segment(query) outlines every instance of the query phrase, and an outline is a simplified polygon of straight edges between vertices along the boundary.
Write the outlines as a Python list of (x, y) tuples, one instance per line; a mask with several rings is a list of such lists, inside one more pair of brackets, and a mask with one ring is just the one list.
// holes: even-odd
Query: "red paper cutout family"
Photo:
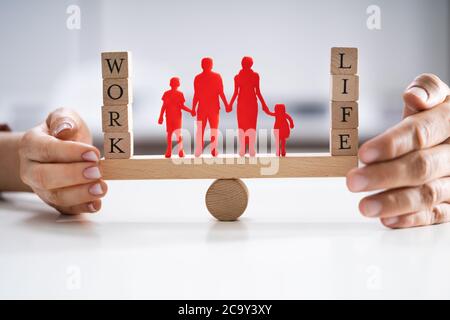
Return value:
[(204, 145), (204, 132), (207, 124), (209, 123), (211, 134), (211, 153), (215, 158), (218, 154), (217, 143), (220, 108), (219, 98), (221, 99), (227, 112), (231, 112), (235, 101), (237, 98), (237, 117), (239, 133), (239, 156), (245, 156), (246, 152), (251, 156), (255, 156), (256, 132), (258, 109), (258, 100), (260, 101), (263, 111), (268, 115), (275, 117), (274, 130), (277, 156), (286, 156), (286, 142), (290, 134), (290, 129), (294, 128), (293, 118), (286, 112), (284, 104), (276, 104), (273, 113), (269, 110), (260, 91), (259, 80), (259, 74), (252, 70), (253, 61), (252, 57), (243, 57), (242, 62), (242, 69), (234, 78), (234, 92), (229, 105), (224, 93), (222, 79), (219, 73), (212, 72), (213, 60), (209, 58), (202, 58), (201, 65), (203, 71), (194, 78), (194, 95), (191, 109), (185, 105), (185, 99), (183, 93), (179, 91), (180, 81), (178, 77), (170, 78), (170, 85), (171, 89), (165, 92), (162, 97), (163, 103), (158, 122), (162, 125), (164, 114), (166, 119), (167, 143), (166, 158), (170, 158), (172, 151), (172, 138), (175, 133), (178, 144), (178, 156), (184, 157), (182, 138), (180, 131), (182, 127), (182, 110), (190, 113), (193, 117), (197, 115), (197, 127), (195, 156), (199, 157), (203, 153)]

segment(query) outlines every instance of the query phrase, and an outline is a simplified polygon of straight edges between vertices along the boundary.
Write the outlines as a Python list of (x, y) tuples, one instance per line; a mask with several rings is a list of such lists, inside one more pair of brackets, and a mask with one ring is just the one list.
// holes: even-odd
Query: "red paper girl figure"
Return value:
[(292, 117), (287, 113), (285, 109), (286, 109), (284, 104), (276, 104), (274, 108), (274, 112), (266, 111), (266, 113), (270, 115), (275, 117), (274, 132), (275, 136), (276, 152), (277, 156), (286, 156), (286, 141), (290, 135), (290, 129), (294, 129), (294, 123)]
[(239, 132), (239, 141), (240, 147), (239, 152), (240, 156), (244, 156), (247, 148), (250, 156), (255, 156), (256, 131), (258, 108), (258, 98), (261, 103), (264, 111), (268, 113), (268, 108), (261, 94), (259, 85), (260, 81), (259, 75), (251, 69), (253, 62), (252, 57), (244, 57), (241, 62), (242, 68), (239, 73), (234, 79), (235, 86), (234, 93), (229, 105), (228, 112), (230, 112), (237, 97), (237, 116)]
[(170, 78), (170, 85), (171, 89), (165, 92), (162, 97), (163, 103), (158, 121), (159, 125), (163, 123), (163, 119), (164, 113), (166, 119), (167, 141), (167, 147), (165, 155), (166, 158), (170, 158), (172, 150), (172, 135), (175, 134), (178, 142), (178, 151), (179, 157), (184, 157), (184, 153), (183, 148), (181, 132), (182, 122), (182, 115), (181, 110), (188, 112), (194, 117), (195, 112), (191, 109), (184, 105), (185, 101), (183, 93), (179, 91), (180, 81), (177, 77)]

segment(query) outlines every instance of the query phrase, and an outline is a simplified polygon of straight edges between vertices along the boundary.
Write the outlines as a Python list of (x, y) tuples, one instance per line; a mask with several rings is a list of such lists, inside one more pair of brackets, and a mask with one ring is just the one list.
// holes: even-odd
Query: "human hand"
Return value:
[(196, 116), (196, 112), (195, 109), (192, 109), (191, 112), (191, 116), (194, 117)]
[(43, 201), (57, 209), (61, 214), (78, 214), (88, 212), (97, 212), (101, 207), (101, 198), (107, 193), (107, 185), (102, 179), (98, 164), (100, 153), (92, 144), (92, 138), (89, 130), (83, 120), (74, 112), (67, 109), (58, 109), (49, 115), (45, 122), (26, 132), (21, 140), (19, 148), (20, 166), (20, 175), (23, 182), (29, 186)]
[(358, 206), (364, 216), (380, 218), (384, 225), (391, 228), (404, 228), (444, 223), (450, 220), (450, 94), (448, 86), (436, 76), (431, 74), (423, 74), (414, 80), (403, 95), (404, 103), (404, 119), (398, 124), (362, 145), (359, 151), (359, 159), (367, 165), (361, 168), (356, 168), (350, 171), (347, 176), (347, 187), (354, 192), (384, 190), (379, 193), (363, 198)]
[(158, 124), (161, 125), (163, 124), (163, 119), (161, 116), (158, 120)]

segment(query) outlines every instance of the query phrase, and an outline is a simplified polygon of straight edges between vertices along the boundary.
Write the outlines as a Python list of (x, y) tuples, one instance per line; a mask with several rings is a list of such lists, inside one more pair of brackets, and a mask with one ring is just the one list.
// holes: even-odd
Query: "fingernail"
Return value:
[(397, 223), (398, 223), (399, 219), (398, 217), (389, 217), (391, 218), (387, 218), (383, 220), (386, 225), (393, 225)]
[(92, 213), (96, 212), (97, 210), (94, 205), (93, 203), (89, 203), (88, 206), (89, 211)]
[(419, 87), (413, 87), (406, 91), (411, 94), (412, 94), (417, 97), (423, 102), (426, 102), (428, 99), (428, 93), (423, 89)]
[(349, 189), (354, 192), (362, 191), (367, 187), (369, 182), (367, 178), (359, 174), (357, 174), (355, 175), (349, 179)]
[(378, 150), (373, 148), (370, 148), (361, 154), (361, 159), (363, 162), (368, 163), (376, 161), (379, 157), (379, 152)]
[(365, 200), (363, 203), (362, 210), (364, 215), (368, 217), (375, 217), (379, 216), (381, 212), (382, 206), (380, 202), (375, 200)]
[(103, 194), (103, 190), (101, 184), (99, 183), (97, 183), (93, 185), (89, 188), (89, 191), (91, 194), (96, 196), (101, 195)]
[(71, 123), (69, 122), (62, 122), (55, 128), (53, 132), (53, 136), (56, 136), (63, 131), (68, 129), (72, 129), (73, 127)]
[(92, 167), (84, 169), (83, 174), (85, 178), (90, 179), (99, 179), (101, 178), (101, 174), (99, 168), (97, 167)]
[(99, 159), (97, 155), (94, 151), (89, 151), (82, 154), (82, 159), (86, 161), (97, 162), (99, 161)]

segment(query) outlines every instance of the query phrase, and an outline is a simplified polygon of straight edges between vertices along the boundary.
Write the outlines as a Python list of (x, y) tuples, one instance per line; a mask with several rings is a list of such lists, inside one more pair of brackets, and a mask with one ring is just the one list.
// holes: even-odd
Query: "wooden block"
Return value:
[(132, 115), (131, 110), (132, 110), (131, 106), (123, 105), (116, 106), (102, 106), (102, 126), (103, 132), (128, 132), (128, 131), (132, 132)]
[(106, 159), (129, 159), (133, 154), (133, 138), (132, 133), (128, 132), (122, 132), (118, 133), (105, 133), (104, 138), (104, 155)]
[(130, 78), (131, 62), (131, 52), (104, 52), (101, 54), (102, 66), (102, 75), (103, 79), (122, 78)]
[[(171, 179), (225, 179), (248, 178), (278, 178), (301, 177), (344, 177), (348, 171), (358, 165), (358, 158), (354, 156), (347, 156), (335, 157), (327, 153), (319, 154), (289, 154), (285, 157), (279, 158), (272, 155), (257, 155), (255, 163), (251, 158), (245, 158), (245, 163), (240, 163), (241, 158), (236, 155), (221, 155), (217, 158), (227, 158), (222, 164), (205, 162), (199, 163), (194, 161), (206, 159), (202, 158), (195, 159), (191, 155), (184, 158), (182, 163), (175, 162), (174, 159), (167, 159), (162, 156), (135, 156), (130, 159), (122, 160), (107, 159), (99, 161), (103, 179), (112, 180)], [(262, 169), (266, 169), (274, 165), (277, 170), (271, 175), (262, 174)], [(233, 160), (232, 164), (227, 160)]]
[(105, 106), (116, 105), (128, 105), (132, 103), (132, 92), (131, 83), (126, 79), (103, 79), (103, 103)]
[(358, 48), (332, 47), (331, 50), (331, 62), (330, 73), (333, 75), (354, 75), (358, 73)]
[(331, 101), (331, 129), (351, 129), (358, 128), (358, 103), (353, 101), (349, 102), (345, 102)]
[(217, 179), (208, 189), (205, 198), (205, 202), (208, 210), (218, 221), (236, 221), (244, 212), (248, 204), (248, 189), (242, 180), (238, 179)]
[(359, 98), (359, 77), (356, 75), (332, 75), (331, 78), (332, 95), (331, 100), (336, 101), (357, 101)]
[(356, 156), (358, 151), (358, 129), (332, 129), (331, 131), (330, 148), (332, 156)]

